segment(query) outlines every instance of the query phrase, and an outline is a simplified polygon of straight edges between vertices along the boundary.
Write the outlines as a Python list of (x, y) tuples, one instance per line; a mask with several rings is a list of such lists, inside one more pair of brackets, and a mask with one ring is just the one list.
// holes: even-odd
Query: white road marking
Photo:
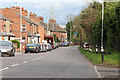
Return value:
[(101, 78), (101, 76), (99, 72), (97, 71), (97, 67), (95, 65), (94, 68), (98, 76), (98, 78)]
[(35, 58), (38, 59), (40, 58)]
[(44, 57), (39, 57), (42, 58)]
[(32, 61), (36, 60), (34, 59), (30, 60)]
[(47, 54), (45, 53), (40, 53), (43, 54)]
[(9, 68), (7, 67), (5, 68), (0, 70), (1, 71), (7, 70)]
[(25, 61), (22, 63), (27, 63), (29, 61)]
[(21, 64), (13, 64), (15, 65), (11, 65), (11, 67), (13, 67), (16, 66)]

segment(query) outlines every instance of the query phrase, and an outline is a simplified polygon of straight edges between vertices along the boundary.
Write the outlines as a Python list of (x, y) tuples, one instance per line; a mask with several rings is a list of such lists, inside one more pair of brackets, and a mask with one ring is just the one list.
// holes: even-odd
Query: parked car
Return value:
[(41, 44), (42, 46), (41, 52), (42, 50), (42, 52), (46, 52), (47, 50), (46, 45), (45, 44)]
[(69, 43), (67, 42), (62, 42), (62, 46), (69, 46)]
[(40, 43), (37, 44), (39, 48), (38, 50), (40, 51), (37, 52), (41, 52), (42, 50), (42, 44)]
[(52, 48), (53, 50), (57, 48), (56, 47), (55, 42), (52, 46)]
[(15, 47), (14, 47), (12, 42), (10, 41), (6, 41), (2, 40), (1, 42), (0, 40), (0, 48), (1, 56), (3, 57), (5, 55), (9, 55), (9, 57), (14, 56), (15, 56)]
[(46, 45), (45, 43), (47, 50), (47, 51), (51, 51), (52, 50), (52, 46), (48, 43)]
[(36, 52), (37, 54), (40, 50), (40, 46), (39, 48), (38, 44), (32, 43), (28, 43), (25, 48), (25, 53), (32, 52)]
[(58, 42), (59, 47), (62, 46), (62, 42)]
[(57, 49), (58, 47), (59, 49), (59, 44), (57, 43), (55, 43)]
[(89, 50), (89, 43), (87, 43), (85, 42), (83, 46), (84, 51), (85, 50)]

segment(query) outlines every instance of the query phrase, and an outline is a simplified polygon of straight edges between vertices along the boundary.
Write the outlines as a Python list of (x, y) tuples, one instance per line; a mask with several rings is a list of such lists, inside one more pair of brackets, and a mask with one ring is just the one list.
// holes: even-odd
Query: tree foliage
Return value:
[(72, 38), (74, 33), (73, 30), (73, 22), (71, 21), (69, 22), (67, 22), (66, 26), (67, 34), (67, 38), (69, 42), (70, 40), (70, 30), (71, 32), (71, 40)]
[[(74, 30), (75, 32), (78, 28), (79, 32), (82, 28), (83, 29), (85, 33), (87, 38), (87, 42), (88, 42), (93, 45), (96, 45), (97, 44), (100, 48), (101, 44), (101, 36), (102, 20), (102, 4), (98, 2), (93, 2), (95, 3), (92, 3), (86, 8), (82, 11), (82, 13), (77, 16), (74, 17), (74, 22), (75, 26)], [(103, 29), (104, 33), (104, 48), (107, 48), (105, 49), (111, 51), (115, 50), (119, 51), (119, 45), (118, 45), (120, 41), (120, 23), (119, 25), (120, 21), (120, 2), (105, 2), (104, 5), (105, 6), (104, 9), (104, 21), (103, 19), (104, 31)], [(85, 28), (81, 27), (84, 25), (85, 25)]]

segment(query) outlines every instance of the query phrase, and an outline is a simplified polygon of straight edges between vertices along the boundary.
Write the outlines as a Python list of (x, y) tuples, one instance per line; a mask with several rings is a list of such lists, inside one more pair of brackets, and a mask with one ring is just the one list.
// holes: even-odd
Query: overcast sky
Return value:
[[(39, 16), (43, 16), (44, 18), (44, 22), (47, 22), (50, 17), (54, 17), (56, 19), (57, 23), (61, 25), (65, 25), (67, 21), (66, 21), (65, 17), (70, 14), (73, 14), (74, 16), (79, 14), (84, 8), (88, 6), (91, 1), (89, 0), (3, 0), (5, 1), (1, 1), (0, 8), (4, 8), (12, 6), (19, 6), (23, 7), (29, 11), (29, 13), (32, 12), (36, 13), (38, 17)], [(53, 12), (53, 14), (50, 13)]]

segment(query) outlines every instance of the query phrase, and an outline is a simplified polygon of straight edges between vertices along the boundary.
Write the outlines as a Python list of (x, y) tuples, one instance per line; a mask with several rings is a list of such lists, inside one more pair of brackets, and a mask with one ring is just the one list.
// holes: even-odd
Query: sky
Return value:
[(45, 1), (41, 0), (4, 0), (4, 1), (2, 0), (0, 4), (0, 8), (4, 8), (14, 6), (18, 6), (23, 7), (28, 10), (29, 13), (32, 12), (37, 14), (37, 16), (43, 16), (44, 18), (44, 22), (47, 23), (50, 18), (52, 18), (56, 19), (56, 22), (60, 25), (65, 25), (67, 22), (66, 16), (72, 14), (73, 16), (73, 17), (81, 13), (82, 10), (88, 6), (91, 1), (89, 0), (43, 0)]

